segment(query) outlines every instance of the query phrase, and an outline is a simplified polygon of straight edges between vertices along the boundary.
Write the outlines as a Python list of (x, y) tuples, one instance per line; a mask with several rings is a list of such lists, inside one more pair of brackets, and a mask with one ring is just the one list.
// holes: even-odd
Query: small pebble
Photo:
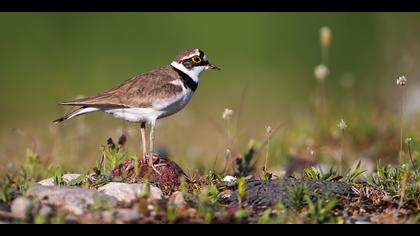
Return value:
[(30, 209), (32, 206), (32, 201), (28, 198), (20, 196), (21, 197), (18, 197), (12, 202), (11, 207), (12, 214), (17, 218), (24, 219), (26, 219), (30, 210)]
[(79, 223), (77, 221), (77, 217), (73, 215), (69, 214), (70, 215), (66, 215), (64, 219), (64, 221), (67, 223), (71, 223), (71, 224), (75, 223)]
[(47, 217), (51, 215), (53, 210), (52, 209), (51, 207), (43, 205), (43, 207), (42, 205), (38, 213), (42, 216)]
[(178, 206), (183, 206), (187, 204), (187, 203), (184, 198), (183, 193), (179, 191), (174, 192), (171, 196), (170, 195), (169, 202)]
[(139, 220), (140, 219), (140, 215), (137, 209), (131, 209), (125, 208), (127, 209), (118, 209), (116, 212), (116, 218), (126, 223), (131, 223)]

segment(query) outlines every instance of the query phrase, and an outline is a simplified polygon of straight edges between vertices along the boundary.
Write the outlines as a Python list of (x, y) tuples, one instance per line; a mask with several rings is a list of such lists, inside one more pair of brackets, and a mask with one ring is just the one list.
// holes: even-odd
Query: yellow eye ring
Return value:
[(202, 60), (199, 56), (195, 56), (191, 58), (192, 61), (197, 64), (201, 62)]

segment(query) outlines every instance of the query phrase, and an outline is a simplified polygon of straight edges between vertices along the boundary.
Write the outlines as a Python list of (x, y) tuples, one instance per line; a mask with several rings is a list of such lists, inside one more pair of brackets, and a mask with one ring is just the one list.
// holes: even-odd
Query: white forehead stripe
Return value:
[(194, 56), (199, 56), (200, 54), (199, 50), (197, 49), (195, 49), (195, 52), (189, 55), (182, 58), (180, 59), (182, 60), (193, 57)]
[(186, 60), (184, 59), (190, 58), (194, 56), (199, 56), (199, 52), (198, 54), (196, 53), (192, 53), (194, 54), (191, 54), (182, 58), (180, 59), (182, 60)]

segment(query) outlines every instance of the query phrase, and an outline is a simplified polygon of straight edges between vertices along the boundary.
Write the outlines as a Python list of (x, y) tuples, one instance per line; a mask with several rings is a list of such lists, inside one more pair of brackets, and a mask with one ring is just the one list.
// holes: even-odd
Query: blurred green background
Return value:
[[(183, 49), (197, 47), (205, 51), (210, 61), (223, 69), (202, 74), (199, 88), (190, 104), (181, 112), (160, 122), (157, 132), (157, 144), (167, 149), (171, 156), (190, 171), (202, 163), (207, 167), (217, 160), (221, 161), (226, 146), (226, 121), (222, 119), (223, 109), (230, 108), (234, 109), (234, 118), (230, 125), (236, 134), (235, 141), (241, 152), (251, 138), (263, 142), (265, 137), (265, 125), (286, 124), (276, 137), (278, 143), (288, 139), (293, 144), (309, 137), (317, 141), (311, 130), (316, 129), (318, 121), (310, 119), (316, 115), (313, 100), (319, 85), (313, 75), (314, 67), (320, 63), (319, 28), (326, 25), (330, 27), (333, 35), (328, 64), (330, 75), (326, 82), (326, 91), (329, 107), (330, 127), (343, 117), (349, 121), (350, 130), (368, 134), (370, 128), (363, 125), (364, 120), (375, 123), (372, 117), (374, 113), (396, 115), (398, 111), (399, 92), (395, 85), (396, 78), (404, 73), (409, 79), (410, 110), (416, 110), (419, 98), (415, 98), (420, 52), (420, 14), (414, 13), (0, 13), (0, 103), (1, 107), (0, 126), (0, 163), (5, 167), (22, 159), (26, 148), (31, 148), (52, 163), (88, 170), (100, 156), (99, 146), (109, 137), (117, 138), (123, 132), (128, 132), (130, 149), (138, 151), (140, 139), (136, 125), (125, 123), (105, 114), (93, 114), (71, 120), (56, 127), (50, 122), (71, 108), (56, 106), (57, 102), (81, 96), (94, 95), (138, 74), (168, 63)], [(281, 163), (278, 159), (290, 151), (280, 145), (270, 161), (274, 165)], [(354, 139), (360, 137), (355, 132)]]

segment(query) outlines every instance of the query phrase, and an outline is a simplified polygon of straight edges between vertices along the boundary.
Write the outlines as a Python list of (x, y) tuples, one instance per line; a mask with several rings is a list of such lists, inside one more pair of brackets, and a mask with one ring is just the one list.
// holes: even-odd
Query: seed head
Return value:
[(266, 129), (266, 133), (269, 135), (271, 135), (272, 131), (273, 131), (271, 126), (267, 126), (265, 127)]
[(341, 119), (341, 120), (337, 125), (338, 128), (342, 130), (345, 130), (347, 127), (347, 125), (345, 121), (343, 120), (345, 119)]
[(228, 108), (225, 108), (224, 113), (223, 111), (222, 118), (225, 120), (229, 120), (233, 114), (233, 110)]
[(405, 141), (406, 145), (407, 145), (411, 144), (412, 140), (413, 139), (409, 137), (405, 139)]
[(320, 82), (324, 82), (326, 78), (329, 74), (329, 70), (327, 66), (323, 64), (319, 64), (321, 65), (316, 66), (314, 70), (314, 75), (316, 79)]
[(224, 153), (225, 160), (226, 159), (230, 159), (231, 155), (231, 150), (230, 149), (226, 149)]
[(401, 86), (405, 86), (407, 82), (407, 80), (405, 76), (400, 76), (397, 80), (397, 82), (396, 80), (397, 85)]
[(313, 151), (311, 148), (310, 153), (310, 154), (313, 158), (314, 157), (316, 153), (314, 149)]
[(320, 42), (322, 47), (329, 47), (329, 46), (331, 43), (332, 37), (332, 33), (330, 27), (326, 26), (322, 26), (320, 30)]

